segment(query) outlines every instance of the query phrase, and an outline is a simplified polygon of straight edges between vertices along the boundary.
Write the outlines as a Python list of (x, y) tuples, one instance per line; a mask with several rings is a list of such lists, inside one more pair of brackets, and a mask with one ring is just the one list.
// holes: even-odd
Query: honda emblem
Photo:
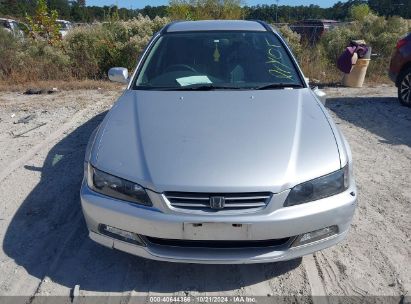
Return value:
[(213, 209), (223, 209), (225, 206), (225, 198), (221, 196), (212, 196), (214, 197), (210, 197), (210, 207)]

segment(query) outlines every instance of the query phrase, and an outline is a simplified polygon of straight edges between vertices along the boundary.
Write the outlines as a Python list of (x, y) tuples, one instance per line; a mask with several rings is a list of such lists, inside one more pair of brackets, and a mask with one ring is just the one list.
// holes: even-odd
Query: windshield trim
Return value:
[[(150, 56), (150, 54), (156, 44), (160, 38), (169, 35), (175, 35), (191, 33), (197, 33), (230, 32), (241, 32), (260, 33), (264, 31), (242, 30), (219, 30), (205, 31), (201, 30), (197, 31), (190, 31), (168, 32), (164, 32), (161, 30), (155, 34), (147, 46), (141, 57), (133, 74), (130, 82), (127, 89), (136, 90), (164, 91), (165, 91), (165, 88), (154, 88), (147, 89), (147, 86), (139, 86), (136, 84), (140, 73), (146, 61)], [(301, 69), (294, 55), (288, 45), (280, 34), (274, 30), (266, 31), (266, 32), (276, 36), (280, 42), (289, 58), (295, 70), (301, 84), (301, 88), (306, 88), (308, 87), (304, 77)], [(253, 91), (257, 90), (257, 88), (241, 88), (248, 91)], [(237, 91), (240, 89), (232, 89)], [(178, 92), (178, 89), (174, 90)], [(278, 90), (277, 88), (272, 90)]]
[(137, 86), (135, 90), (146, 91), (192, 91), (190, 92), (197, 91), (245, 91), (268, 90), (296, 89), (302, 89), (305, 87), (301, 84), (291, 83), (275, 83), (274, 85), (270, 84), (259, 86), (239, 87), (231, 86), (227, 86), (223, 85), (223, 86), (208, 84), (199, 84), (187, 86), (179, 87), (171, 87), (141, 86)]

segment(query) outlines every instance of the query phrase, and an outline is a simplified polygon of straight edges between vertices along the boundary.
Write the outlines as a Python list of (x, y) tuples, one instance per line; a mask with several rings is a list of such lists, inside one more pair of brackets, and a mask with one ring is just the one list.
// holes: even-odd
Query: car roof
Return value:
[(164, 28), (164, 32), (175, 32), (198, 31), (238, 31), (267, 31), (268, 27), (265, 23), (258, 21), (232, 20), (203, 20), (201, 21), (179, 21), (171, 23)]

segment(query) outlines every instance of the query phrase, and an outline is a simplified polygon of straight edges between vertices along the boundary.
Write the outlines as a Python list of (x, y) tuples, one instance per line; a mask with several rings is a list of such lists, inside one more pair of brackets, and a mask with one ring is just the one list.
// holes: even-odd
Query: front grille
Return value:
[(283, 245), (287, 244), (291, 240), (289, 238), (262, 240), (237, 241), (219, 240), (189, 240), (167, 239), (150, 237), (146, 236), (142, 236), (146, 242), (156, 245), (165, 246), (179, 247), (186, 248), (206, 248), (225, 249), (248, 248), (259, 248), (274, 247)]
[[(271, 197), (271, 192), (245, 193), (222, 193), (218, 194), (204, 193), (176, 192), (167, 192), (165, 195), (172, 207), (181, 209), (209, 211), (238, 210), (258, 210), (266, 207)], [(211, 197), (220, 197), (224, 198), (224, 203), (222, 207), (221, 206), (216, 208), (211, 202)]]

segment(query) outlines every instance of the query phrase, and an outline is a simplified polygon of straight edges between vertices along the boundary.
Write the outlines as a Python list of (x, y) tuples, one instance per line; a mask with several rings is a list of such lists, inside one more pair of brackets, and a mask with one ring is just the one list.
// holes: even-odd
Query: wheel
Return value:
[(398, 97), (401, 104), (405, 106), (411, 107), (411, 67), (409, 68), (408, 68), (400, 74), (399, 82), (398, 87)]

